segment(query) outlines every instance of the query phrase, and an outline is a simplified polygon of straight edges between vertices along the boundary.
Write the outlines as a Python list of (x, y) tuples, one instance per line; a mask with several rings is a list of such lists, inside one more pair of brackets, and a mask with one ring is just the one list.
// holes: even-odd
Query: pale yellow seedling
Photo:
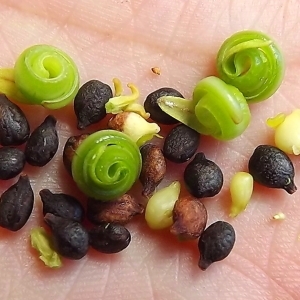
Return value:
[(285, 116), (285, 115), (281, 113), (274, 117), (267, 120), (267, 125), (270, 127), (275, 129), (274, 140), (276, 146), (283, 151), (288, 154), (300, 155), (300, 109), (296, 109), (290, 114)]
[(170, 185), (155, 192), (148, 202), (145, 211), (145, 218), (148, 225), (151, 229), (162, 229), (170, 227), (173, 223), (173, 209), (176, 201), (178, 200), (180, 191), (180, 183), (177, 181), (173, 181)]
[(230, 211), (230, 217), (235, 217), (243, 211), (245, 210), (251, 198), (253, 190), (253, 178), (250, 173), (242, 172), (237, 172), (233, 177), (231, 180), (230, 184), (230, 188), (231, 200), (232, 201)]

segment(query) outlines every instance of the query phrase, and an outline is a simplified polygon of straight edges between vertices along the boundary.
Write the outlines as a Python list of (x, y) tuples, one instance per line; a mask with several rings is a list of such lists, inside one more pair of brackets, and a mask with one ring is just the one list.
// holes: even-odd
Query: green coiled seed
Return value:
[(0, 69), (0, 92), (6, 94), (7, 97), (26, 104), (35, 105), (41, 105), (50, 109), (57, 109), (65, 106), (73, 100), (79, 89), (79, 72), (73, 60), (63, 51), (55, 47), (48, 45), (34, 45), (23, 52), (18, 58), (13, 69)]
[(284, 61), (281, 51), (272, 39), (263, 33), (254, 31), (242, 31), (234, 34), (223, 43), (217, 55), (217, 68), (220, 78), (227, 83), (236, 87), (242, 92), (248, 102), (256, 102), (265, 100), (274, 94), (279, 87), (282, 81), (284, 73)]
[(216, 77), (211, 76), (201, 80), (196, 86), (193, 93), (193, 100), (189, 100), (177, 97), (167, 96), (159, 98), (158, 103), (161, 109), (172, 117), (202, 134), (211, 136), (220, 140), (230, 140), (242, 134), (249, 124), (251, 116), (248, 104), (242, 93), (235, 87), (228, 84)]
[(80, 145), (75, 152), (72, 162), (72, 174), (73, 178), (80, 190), (90, 197), (100, 200), (105, 201), (116, 199), (128, 191), (139, 177), (141, 169), (141, 155), (138, 146), (124, 133), (113, 130), (101, 130), (89, 135)]

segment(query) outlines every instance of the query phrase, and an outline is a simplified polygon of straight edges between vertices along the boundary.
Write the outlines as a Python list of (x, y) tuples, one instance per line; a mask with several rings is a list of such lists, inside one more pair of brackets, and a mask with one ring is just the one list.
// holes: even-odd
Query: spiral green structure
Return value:
[(113, 200), (127, 192), (132, 186), (138, 178), (141, 170), (142, 161), (139, 149), (135, 143), (126, 135), (121, 132), (113, 130), (101, 130), (89, 135), (79, 146), (75, 153), (72, 163), (72, 176), (79, 189), (88, 196), (99, 200), (106, 201)]
[(158, 99), (158, 103), (161, 109), (168, 114), (182, 123), (192, 128), (198, 132), (205, 135), (209, 135), (219, 140), (229, 140), (241, 135), (248, 126), (250, 122), (251, 116), (248, 104), (242, 93), (235, 87), (227, 84), (217, 77), (211, 76), (201, 80), (196, 86), (193, 93), (193, 100), (189, 100), (181, 98), (166, 96)]
[(265, 100), (274, 94), (279, 87), (282, 81), (284, 73), (284, 63), (283, 56), (280, 50), (273, 40), (263, 33), (254, 31), (242, 31), (234, 34), (223, 43), (217, 55), (217, 68), (219, 76), (225, 82), (238, 88), (243, 94), (248, 102), (257, 102)]
[(37, 105), (41, 105), (50, 109), (57, 109), (65, 106), (73, 100), (79, 88), (79, 72), (73, 60), (68, 55), (58, 48), (48, 45), (34, 45), (23, 52), (18, 58), (13, 69), (0, 69), (0, 92), (6, 94), (7, 97), (26, 104)]

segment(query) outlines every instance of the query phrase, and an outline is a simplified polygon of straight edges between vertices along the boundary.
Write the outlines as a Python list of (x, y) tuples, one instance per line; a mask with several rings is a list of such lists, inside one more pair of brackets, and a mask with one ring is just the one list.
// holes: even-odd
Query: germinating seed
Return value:
[(130, 244), (131, 240), (131, 235), (129, 231), (123, 226), (119, 224), (114, 223), (110, 223), (104, 222), (93, 228), (89, 232), (89, 241), (91, 246), (98, 251), (104, 253), (111, 254), (119, 252), (125, 249)]
[(142, 214), (144, 211), (144, 207), (138, 202), (136, 198), (128, 194), (124, 194), (115, 201), (101, 201), (89, 198), (87, 202), (87, 219), (91, 222), (95, 224), (99, 224), (104, 222), (111, 223), (119, 223), (124, 224), (129, 222), (135, 215)]
[(56, 119), (50, 115), (45, 118), (44, 122), (33, 131), (28, 140), (26, 144), (25, 151), (26, 160), (30, 165), (37, 166), (41, 167), (47, 164), (53, 157), (57, 151), (59, 143), (58, 137), (56, 129)]
[(163, 151), (165, 157), (171, 161), (177, 163), (182, 163), (188, 161), (196, 152), (198, 148), (200, 139), (200, 134), (194, 130), (184, 124), (180, 124), (173, 128), (166, 137), (164, 142)]
[(25, 115), (21, 109), (16, 105), (7, 99), (6, 95), (0, 94), (0, 144), (4, 146), (8, 146), (19, 145), (23, 144), (28, 138), (30, 134), (30, 129), (29, 124)]
[(187, 188), (192, 195), (197, 198), (212, 197), (219, 193), (223, 185), (223, 174), (221, 170), (217, 164), (210, 160), (206, 159), (204, 153), (197, 153), (193, 160), (187, 165), (184, 171), (184, 180)]
[(164, 87), (157, 90), (149, 94), (146, 98), (144, 104), (145, 110), (150, 113), (150, 118), (154, 121), (159, 123), (168, 125), (171, 124), (175, 124), (179, 123), (179, 121), (173, 118), (164, 112), (162, 111), (157, 102), (157, 100), (161, 97), (166, 96), (170, 96), (179, 97), (183, 98), (183, 95), (175, 89), (171, 88)]
[(249, 172), (253, 177), (254, 181), (255, 181), (267, 187), (273, 188), (277, 188), (286, 190), (289, 194), (293, 194), (297, 189), (294, 180), (295, 173), (293, 164), (289, 157), (281, 150), (279, 148), (269, 145), (259, 145), (254, 151), (252, 155), (249, 160), (248, 166)]
[(72, 174), (72, 161), (76, 150), (82, 142), (83, 141), (90, 135), (88, 134), (80, 134), (82, 135), (75, 136), (71, 136), (67, 141), (64, 147), (63, 152), (63, 163), (67, 171), (71, 176)]
[(47, 224), (51, 227), (53, 234), (53, 239), (54, 249), (62, 256), (75, 260), (80, 259), (86, 255), (89, 247), (89, 242), (88, 233), (86, 229), (78, 222), (60, 217), (53, 214), (47, 213), (44, 218)]
[(142, 167), (141, 172), (139, 178), (143, 186), (142, 195), (148, 198), (152, 196), (156, 188), (163, 179), (165, 175), (166, 171), (166, 162), (163, 154), (161, 149), (157, 145), (151, 144), (146, 144), (141, 147), (140, 150), (142, 158)]
[(43, 206), (43, 213), (44, 217), (47, 213), (55, 214), (54, 215), (80, 222), (84, 219), (84, 209), (81, 203), (73, 196), (62, 193), (53, 193), (48, 189), (44, 189), (39, 192)]
[(0, 149), (0, 179), (3, 180), (7, 180), (12, 178), (18, 175), (23, 169), (25, 165), (25, 155), (23, 151), (17, 148), (11, 147), (3, 147), (1, 148)]
[(90, 125), (98, 122), (102, 120), (106, 116), (106, 112), (105, 105), (109, 99), (113, 97), (112, 91), (110, 86), (98, 80), (90, 80), (81, 86), (74, 100), (74, 110), (77, 117), (77, 129), (83, 129)]
[(230, 253), (235, 243), (235, 231), (231, 224), (223, 221), (217, 221), (209, 226), (203, 233), (200, 238), (198, 244), (198, 248), (200, 253), (200, 257), (198, 265), (200, 269), (205, 270), (213, 263), (225, 259)]
[(29, 179), (27, 175), (21, 175), (16, 183), (9, 188), (1, 195), (0, 202), (0, 226), (12, 231), (16, 231), (22, 228), (26, 223), (30, 216), (33, 209), (34, 200), (34, 196), (33, 191), (31, 187)]

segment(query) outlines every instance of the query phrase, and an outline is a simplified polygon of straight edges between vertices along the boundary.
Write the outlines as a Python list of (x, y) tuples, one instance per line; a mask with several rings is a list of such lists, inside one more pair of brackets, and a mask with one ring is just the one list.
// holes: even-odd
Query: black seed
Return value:
[(12, 231), (16, 231), (22, 228), (25, 224), (29, 218), (33, 208), (34, 200), (34, 195), (27, 175), (21, 175), (16, 183), (6, 190), (2, 195), (0, 199), (0, 226)]
[(27, 142), (25, 149), (25, 154), (27, 162), (32, 165), (41, 167), (47, 164), (53, 157), (57, 151), (59, 143), (58, 137), (56, 129), (56, 119), (50, 115), (45, 118), (44, 122), (33, 131), (30, 137)]
[(49, 213), (47, 213), (44, 219), (51, 228), (53, 232), (53, 242), (55, 250), (61, 255), (68, 258), (73, 259), (80, 259), (86, 255), (89, 247), (89, 238), (87, 230), (78, 222), (68, 219), (63, 218)]
[(171, 88), (164, 87), (157, 90), (149, 94), (146, 98), (144, 105), (145, 110), (150, 113), (150, 118), (154, 121), (159, 123), (168, 125), (172, 124), (176, 124), (180, 122), (164, 112), (162, 111), (157, 102), (157, 100), (161, 97), (166, 96), (170, 96), (179, 97), (183, 98), (183, 95), (175, 89)]
[(74, 110), (78, 120), (77, 129), (83, 129), (90, 125), (98, 122), (103, 119), (106, 115), (106, 111), (105, 106), (109, 99), (113, 97), (112, 91), (109, 85), (97, 80), (90, 80), (81, 86), (74, 100)]
[(233, 227), (229, 223), (222, 221), (217, 221), (209, 226), (202, 234), (198, 242), (198, 248), (200, 253), (200, 257), (198, 265), (202, 270), (206, 270), (212, 263), (225, 259), (230, 253), (235, 243), (235, 232)]
[(80, 222), (83, 220), (84, 214), (84, 209), (80, 202), (74, 197), (63, 193), (59, 193), (53, 194), (49, 189), (44, 189), (39, 192), (39, 194), (43, 203), (43, 211), (44, 217), (48, 213), (54, 214), (54, 215)]
[(184, 124), (180, 124), (173, 128), (169, 133), (165, 139), (163, 150), (164, 156), (171, 161), (177, 163), (182, 163), (187, 161), (194, 155), (198, 148), (200, 139), (200, 134), (194, 130)]
[(294, 183), (294, 179), (295, 173), (293, 164), (289, 157), (281, 150), (276, 147), (268, 145), (259, 145), (254, 151), (250, 159), (248, 164), (249, 172), (253, 177), (255, 181), (265, 186), (272, 188), (280, 188), (286, 190), (289, 194), (293, 194), (297, 189)]
[(131, 240), (131, 236), (129, 231), (123, 226), (119, 224), (115, 223), (106, 223), (106, 222), (99, 225), (93, 228), (89, 231), (90, 243), (91, 246), (98, 251), (104, 253), (108, 253), (108, 254), (120, 252), (128, 246)]
[(6, 95), (0, 94), (0, 144), (4, 146), (8, 146), (19, 145), (23, 144), (28, 138), (30, 133), (30, 129), (29, 124), (25, 116), (25, 115), (19, 107), (7, 99)]
[(184, 180), (187, 188), (191, 194), (195, 197), (199, 198), (208, 197), (212, 197), (219, 193), (223, 185), (223, 174), (221, 170), (217, 164), (212, 161), (208, 160), (203, 153), (197, 153), (193, 160), (186, 166), (184, 173)]
[(24, 152), (17, 148), (11, 147), (2, 147), (0, 150), (0, 178), (1, 180), (5, 180), (10, 179), (18, 175), (23, 169), (25, 165), (25, 156)]

